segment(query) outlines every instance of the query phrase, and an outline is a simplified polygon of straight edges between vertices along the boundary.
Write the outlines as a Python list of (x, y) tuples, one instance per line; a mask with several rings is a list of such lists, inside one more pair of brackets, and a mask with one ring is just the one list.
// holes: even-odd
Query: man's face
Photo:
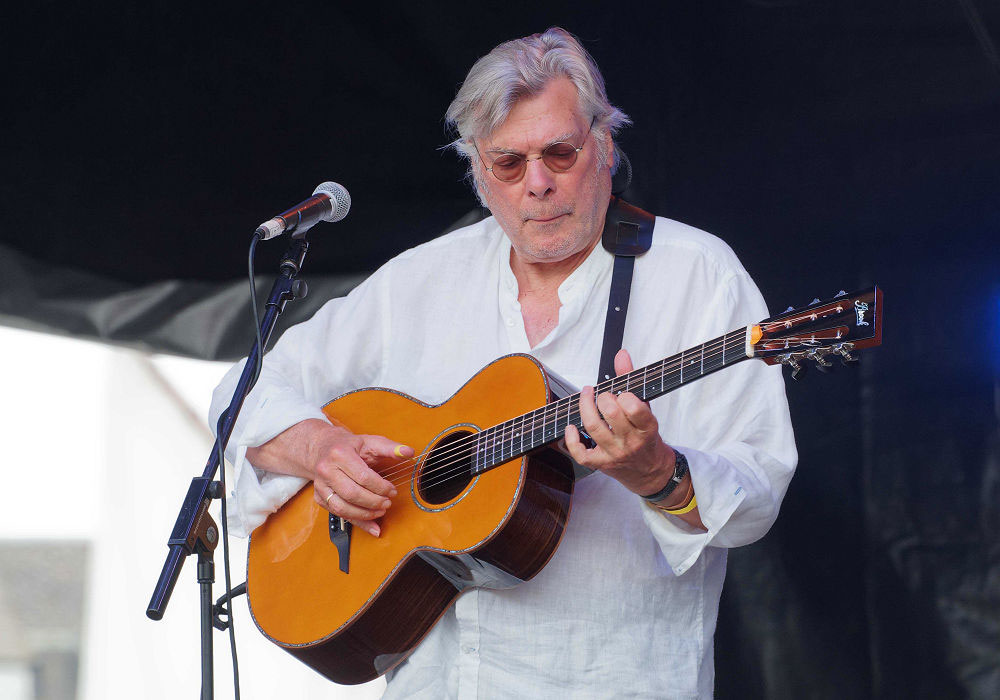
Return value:
[[(542, 93), (518, 100), (505, 121), (492, 134), (476, 143), (482, 157), (477, 174), (478, 186), (483, 199), (511, 241), (515, 254), (525, 263), (558, 262), (591, 249), (602, 233), (611, 187), (610, 168), (614, 157), (609, 135), (604, 129), (588, 134), (590, 119), (579, 112), (577, 89), (567, 78), (551, 81)], [(566, 172), (552, 172), (539, 157), (543, 149), (559, 140), (583, 147), (574, 165)], [(529, 158), (524, 176), (517, 183), (502, 182), (486, 169), (496, 157), (506, 152), (525, 155)], [(607, 139), (607, 162), (598, 165), (597, 137)]]

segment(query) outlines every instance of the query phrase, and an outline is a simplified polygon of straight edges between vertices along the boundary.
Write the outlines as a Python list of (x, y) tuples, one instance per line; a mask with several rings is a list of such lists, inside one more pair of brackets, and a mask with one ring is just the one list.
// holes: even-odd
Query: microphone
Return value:
[(336, 182), (324, 182), (315, 189), (313, 196), (260, 225), (255, 232), (264, 241), (286, 233), (303, 233), (321, 221), (337, 222), (345, 218), (351, 207), (351, 198), (346, 188)]

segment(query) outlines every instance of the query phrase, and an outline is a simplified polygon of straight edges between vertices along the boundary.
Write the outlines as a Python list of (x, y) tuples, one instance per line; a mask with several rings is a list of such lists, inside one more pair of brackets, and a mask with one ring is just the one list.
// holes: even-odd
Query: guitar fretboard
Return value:
[[(644, 401), (649, 401), (706, 375), (746, 359), (746, 328), (741, 328), (665, 359), (616, 377), (598, 383), (595, 387), (596, 394), (610, 392), (616, 395), (630, 391)], [(569, 424), (583, 430), (579, 409), (580, 393), (555, 401), (535, 410), (481, 431), (474, 436), (475, 444), (472, 473), (476, 475), (560, 439)]]

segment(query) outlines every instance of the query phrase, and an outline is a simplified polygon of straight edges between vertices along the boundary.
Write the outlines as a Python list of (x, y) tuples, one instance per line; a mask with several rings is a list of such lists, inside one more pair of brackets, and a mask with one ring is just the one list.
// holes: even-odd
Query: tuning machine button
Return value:
[(779, 356), (779, 362), (783, 365), (787, 366), (792, 369), (791, 376), (793, 380), (798, 380), (807, 368), (800, 363), (798, 361), (790, 352)]
[(826, 372), (833, 364), (824, 356), (830, 352), (830, 350), (824, 351), (820, 349), (814, 349), (807, 353), (806, 357), (816, 363), (818, 370)]
[(847, 293), (845, 290), (841, 290), (835, 295), (835, 299), (836, 298), (842, 297), (847, 295)]
[(793, 380), (799, 380), (805, 372), (807, 368), (806, 366), (800, 364), (796, 359), (792, 358), (786, 363), (791, 369), (791, 376)]
[(849, 351), (853, 348), (853, 344), (848, 343), (844, 343), (833, 346), (833, 352), (840, 356), (841, 363), (846, 366), (855, 365), (859, 362), (859, 358), (852, 355)]

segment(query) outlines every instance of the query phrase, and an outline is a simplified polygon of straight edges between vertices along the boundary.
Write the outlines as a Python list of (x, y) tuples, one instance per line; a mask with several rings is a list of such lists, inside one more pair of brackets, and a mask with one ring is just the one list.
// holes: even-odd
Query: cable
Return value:
[[(228, 527), (226, 474), (225, 457), (221, 442), (217, 440), (218, 456), (220, 468), (220, 482), (222, 487), (221, 502), (221, 521), (223, 548), (223, 565), (225, 585), (227, 598), (229, 638), (233, 668), (234, 696), (236, 700), (240, 700), (239, 670), (235, 636), (234, 617), (234, 603), (232, 594), (230, 558)], [(217, 435), (221, 433), (221, 425), (226, 415), (225, 410), (220, 417), (217, 426)]]
[[(235, 635), (234, 597), (232, 593), (227, 504), (228, 490), (226, 483), (226, 463), (221, 441), (217, 440), (218, 457), (220, 469), (220, 481), (222, 489), (221, 506), (224, 575), (228, 614), (228, 626), (233, 672), (234, 694), (235, 700), (240, 700), (240, 688), (238, 658)], [(248, 255), (248, 273), (252, 319), (255, 331), (258, 351), (255, 360), (255, 369), (250, 384), (250, 389), (254, 386), (261, 373), (264, 350), (260, 326), (259, 310), (257, 306), (254, 265), (256, 246), (260, 239), (260, 235), (254, 234), (251, 239)], [(218, 420), (216, 432), (217, 437), (222, 434), (222, 424), (226, 417), (226, 412), (222, 412)]]

